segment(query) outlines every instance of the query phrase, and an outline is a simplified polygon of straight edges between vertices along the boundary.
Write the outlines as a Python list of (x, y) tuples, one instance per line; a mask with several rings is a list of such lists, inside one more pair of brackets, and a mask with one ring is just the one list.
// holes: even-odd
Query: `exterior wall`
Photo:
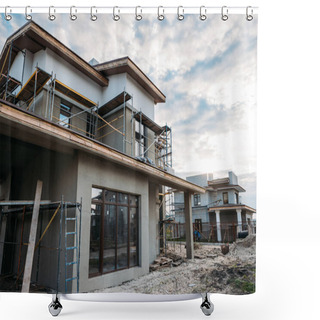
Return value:
[[(101, 136), (102, 137), (99, 141), (119, 151), (123, 152), (123, 135), (116, 131), (110, 126), (105, 124), (102, 120), (99, 120), (99, 123), (98, 128), (103, 126), (104, 127), (97, 131), (97, 138)], [(123, 109), (122, 109), (115, 113), (104, 119), (108, 122), (114, 127), (118, 129), (121, 132), (123, 132), (123, 128), (124, 114)], [(130, 127), (130, 132), (131, 130), (131, 125)], [(131, 151), (130, 149), (130, 153), (131, 155)]]
[(45, 71), (50, 74), (53, 72), (57, 79), (74, 90), (80, 93), (91, 100), (95, 102), (100, 102), (100, 104), (105, 103), (102, 100), (102, 91), (101, 87), (88, 77), (75, 68), (49, 49), (41, 50), (34, 54), (31, 73), (28, 77), (29, 78), (34, 71), (37, 66)]
[[(150, 252), (154, 252), (150, 248), (150, 242), (155, 241), (149, 237), (149, 220), (153, 215), (150, 211), (150, 201), (154, 201), (154, 197), (149, 195), (149, 189), (147, 177), (133, 171), (112, 163), (84, 153), (80, 153), (79, 158), (77, 190), (77, 198), (79, 202), (82, 197), (83, 208), (82, 209), (82, 237), (81, 254), (80, 277), (80, 291), (83, 292), (117, 285), (121, 283), (135, 278), (148, 273), (149, 271)], [(140, 195), (139, 238), (140, 266), (95, 277), (89, 278), (90, 230), (91, 194), (91, 189), (93, 185), (130, 193)]]
[[(14, 142), (12, 145), (13, 154), (16, 154), (15, 158), (7, 159), (12, 165), (12, 171), (11, 192), (10, 199), (15, 200), (34, 200), (36, 184), (38, 179), (43, 181), (42, 200), (60, 201), (63, 194), (65, 200), (70, 201), (75, 201), (76, 193), (77, 154), (64, 154), (47, 150), (42, 148), (38, 148), (28, 144)], [(58, 250), (51, 250), (43, 248), (35, 250), (31, 280), (35, 281), (38, 276), (38, 284), (51, 288), (56, 289), (57, 280)], [(41, 242), (41, 246), (57, 249), (60, 229), (59, 214), (53, 221), (47, 233)], [(15, 224), (15, 231), (10, 240), (19, 244), (20, 240), (22, 221), (22, 214), (18, 214), (9, 216), (7, 231)], [(18, 269), (19, 253), (19, 245), (14, 246), (6, 245), (5, 252), (5, 257), (11, 256), (12, 262), (11, 266), (6, 266), (17, 274)], [(54, 210), (40, 211), (37, 233), (37, 240), (53, 215)], [(29, 234), (32, 212), (28, 211), (25, 215), (24, 222), (23, 237), (22, 242), (25, 243), (29, 241)], [(27, 250), (27, 246), (22, 246), (20, 272), (23, 268)], [(61, 279), (64, 279), (64, 265), (60, 264), (61, 275)], [(64, 281), (61, 281), (59, 291), (64, 290)], [(39, 260), (39, 269), (37, 273), (38, 258)], [(60, 255), (64, 257), (63, 249)]]
[(202, 187), (209, 185), (207, 184), (208, 180), (212, 180), (213, 178), (213, 174), (207, 174), (208, 173), (204, 174), (198, 175), (187, 177), (186, 180), (198, 185)]
[(150, 184), (149, 187), (149, 200), (150, 198), (149, 205), (149, 239), (150, 237), (149, 246), (149, 263), (152, 263), (160, 252), (160, 246), (159, 235), (160, 231), (159, 226), (159, 196), (158, 194), (159, 186), (154, 184)]
[(101, 105), (109, 101), (121, 93), (125, 90), (127, 91), (126, 84), (127, 82), (126, 77), (126, 73), (121, 73), (123, 74), (118, 74), (109, 76), (108, 75), (109, 83), (108, 87), (102, 88), (102, 96), (100, 104)]
[(127, 74), (126, 90), (132, 97), (133, 95), (133, 105), (136, 110), (140, 111), (140, 110), (145, 114), (152, 120), (154, 120), (154, 108), (155, 106), (153, 98), (134, 80), (128, 75)]

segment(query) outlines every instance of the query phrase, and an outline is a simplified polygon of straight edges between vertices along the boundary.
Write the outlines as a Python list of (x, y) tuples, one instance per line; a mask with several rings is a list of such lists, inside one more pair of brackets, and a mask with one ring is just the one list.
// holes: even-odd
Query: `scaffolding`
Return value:
[[(24, 84), (10, 76), (11, 58), (13, 45), (11, 44), (6, 54), (4, 63), (1, 67), (0, 80), (0, 97), (4, 100), (15, 104), (25, 110), (35, 113), (55, 123), (106, 145), (113, 147), (142, 161), (167, 171), (172, 167), (172, 129), (167, 125), (161, 127), (148, 117), (142, 111), (138, 111), (133, 105), (133, 96), (124, 90), (101, 106), (68, 86), (58, 79), (53, 72), (50, 74), (42, 69), (37, 65), (34, 72)], [(66, 107), (64, 116), (61, 110), (61, 105), (56, 102), (58, 97), (65, 101)], [(38, 102), (44, 89), (47, 93), (45, 102)], [(23, 61), (22, 80), (23, 78), (25, 61)], [(127, 119), (131, 122), (131, 129), (128, 125)], [(122, 139), (120, 144), (114, 141)], [(22, 50), (24, 59), (26, 53)], [(120, 135), (114, 139), (114, 134)]]
[[(62, 291), (61, 276), (61, 271), (63, 267), (62, 261), (64, 261), (64, 288), (65, 293), (71, 292), (73, 287), (77, 288), (73, 292), (79, 292), (80, 251), (81, 245), (81, 232), (82, 202), (73, 202), (65, 201), (62, 196), (60, 201), (56, 202), (46, 201), (40, 201), (39, 206), (39, 221), (37, 221), (38, 229), (37, 236), (34, 243), (35, 263), (32, 267), (36, 269), (34, 281), (31, 283), (36, 290), (42, 287), (39, 283), (40, 264), (41, 252), (43, 255), (44, 249), (52, 258), (55, 250), (57, 263), (56, 270), (56, 287), (44, 288), (51, 293), (57, 293)], [(22, 279), (24, 274), (23, 259), (23, 251), (31, 244), (23, 241), (26, 234), (26, 218), (33, 210), (35, 205), (35, 201), (14, 201), (0, 201), (0, 211), (1, 241), (0, 243), (4, 251), (6, 245), (12, 253), (9, 261), (3, 261), (0, 265), (0, 271), (3, 271), (3, 265), (6, 264), (6, 268), (5, 275), (1, 273), (0, 280), (9, 277), (15, 281), (11, 281), (12, 288), (15, 292), (20, 289)], [(55, 236), (56, 244), (53, 243), (49, 246), (41, 244), (46, 236), (51, 238)], [(59, 227), (59, 231), (58, 236), (55, 232), (51, 231), (53, 222), (59, 219), (56, 223)], [(51, 211), (52, 214), (46, 226), (44, 226), (45, 215), (49, 215)], [(12, 220), (10, 230), (8, 229), (7, 222), (8, 217)], [(15, 253), (18, 249), (18, 257), (15, 262)], [(75, 209), (70, 213), (70, 209)], [(7, 259), (5, 258), (2, 253), (2, 258)], [(8, 237), (7, 230), (10, 234)], [(11, 238), (10, 242), (7, 238)], [(64, 260), (62, 256), (64, 252)]]

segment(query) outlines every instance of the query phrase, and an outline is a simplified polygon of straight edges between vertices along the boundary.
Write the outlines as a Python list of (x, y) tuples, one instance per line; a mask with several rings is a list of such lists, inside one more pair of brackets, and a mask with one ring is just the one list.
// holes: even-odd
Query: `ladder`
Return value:
[[(65, 228), (65, 293), (68, 293), (68, 286), (69, 282), (73, 283), (73, 281), (76, 281), (77, 287), (77, 294), (79, 291), (79, 276), (80, 254), (80, 234), (78, 234), (78, 229), (82, 230), (81, 229), (81, 214), (80, 215), (80, 225), (78, 225), (78, 218), (76, 208), (74, 211), (74, 216), (68, 216), (68, 206), (65, 201), (64, 206)], [(81, 212), (81, 205), (79, 205), (80, 211)], [(76, 265), (76, 273), (74, 268)], [(67, 276), (71, 273), (71, 277)], [(76, 276), (73, 276), (75, 272)]]

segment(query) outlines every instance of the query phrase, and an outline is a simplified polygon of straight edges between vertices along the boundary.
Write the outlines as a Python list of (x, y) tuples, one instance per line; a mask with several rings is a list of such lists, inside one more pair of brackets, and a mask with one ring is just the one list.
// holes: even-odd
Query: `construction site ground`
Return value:
[(226, 254), (222, 254), (220, 245), (197, 243), (195, 245), (195, 260), (186, 260), (186, 253), (185, 244), (170, 242), (167, 245), (166, 253), (160, 255), (150, 267), (150, 273), (134, 280), (123, 283), (122, 285), (95, 291), (96, 292), (123, 292), (153, 294), (182, 294), (208, 292), (214, 293), (237, 294), (246, 294), (255, 292), (255, 282), (256, 240), (255, 235), (250, 235), (243, 239), (239, 239), (234, 243), (229, 245), (229, 252)]

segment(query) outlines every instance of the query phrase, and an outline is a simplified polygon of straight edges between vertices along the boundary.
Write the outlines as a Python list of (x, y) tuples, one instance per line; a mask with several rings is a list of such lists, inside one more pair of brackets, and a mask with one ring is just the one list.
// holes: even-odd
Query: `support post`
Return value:
[(192, 194), (188, 192), (184, 192), (184, 212), (185, 216), (186, 236), (186, 248), (187, 258), (190, 259), (194, 259), (194, 250), (193, 237), (192, 216), (191, 195)]
[(236, 209), (237, 215), (238, 228), (238, 232), (242, 232), (242, 220), (241, 213), (241, 209)]
[(37, 231), (37, 227), (39, 214), (40, 204), (42, 189), (42, 181), (38, 180), (37, 183), (33, 210), (31, 224), (30, 229), (29, 242), (25, 265), (23, 281), (22, 288), (21, 292), (29, 292), (31, 278), (33, 261), (35, 244), (36, 237)]
[(0, 273), (1, 275), (2, 267), (3, 255), (4, 249), (4, 245), (6, 232), (7, 222), (7, 215), (2, 214), (0, 209), (1, 218), (0, 216), (1, 220), (0, 239)]
[(222, 241), (221, 232), (220, 214), (220, 210), (215, 210), (216, 217), (217, 233), (217, 238), (218, 242), (221, 242)]

